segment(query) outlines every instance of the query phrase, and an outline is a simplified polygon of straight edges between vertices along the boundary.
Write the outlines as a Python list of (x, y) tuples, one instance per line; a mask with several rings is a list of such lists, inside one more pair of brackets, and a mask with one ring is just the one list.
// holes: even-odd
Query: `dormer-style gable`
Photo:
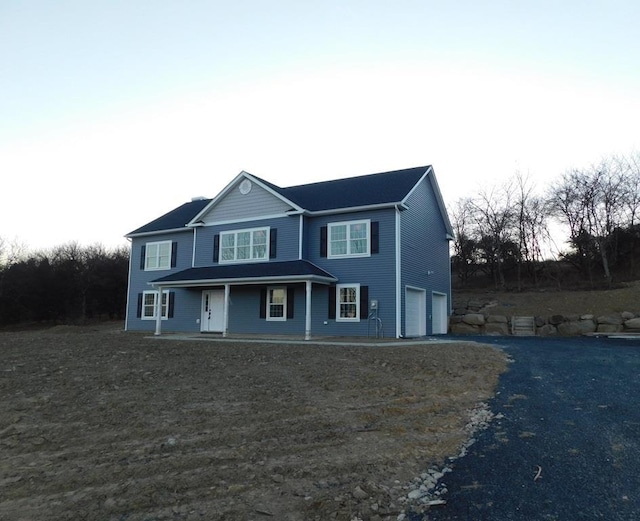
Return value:
[(242, 172), (232, 181), (196, 215), (189, 221), (188, 226), (193, 226), (217, 224), (229, 222), (240, 222), (286, 216), (297, 213), (301, 213), (302, 209), (275, 190), (272, 185), (242, 170)]

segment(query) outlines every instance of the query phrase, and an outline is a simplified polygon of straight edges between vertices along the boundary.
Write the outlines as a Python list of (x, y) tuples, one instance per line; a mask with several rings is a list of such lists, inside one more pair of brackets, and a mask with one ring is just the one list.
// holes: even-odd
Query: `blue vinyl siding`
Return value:
[[(166, 234), (134, 238), (131, 245), (131, 268), (129, 284), (129, 293), (126, 329), (131, 330), (152, 330), (156, 327), (154, 321), (137, 319), (137, 294), (154, 289), (148, 282), (159, 278), (191, 267), (193, 242), (193, 230), (185, 230), (185, 231)], [(162, 241), (177, 242), (176, 266), (167, 270), (160, 270), (146, 271), (140, 267), (141, 263), (142, 247), (148, 243)], [(182, 299), (178, 299), (178, 293), (184, 290), (176, 290), (176, 297), (174, 311), (174, 318), (163, 320), (163, 328), (171, 331), (175, 326), (177, 330), (181, 330), (176, 324), (180, 322), (179, 318)]]
[[(406, 286), (411, 286), (427, 290), (426, 314), (427, 334), (432, 334), (432, 291), (445, 293), (450, 307), (450, 299), (449, 242), (446, 237), (446, 231), (431, 184), (426, 179), (421, 181), (406, 202), (408, 209), (400, 214), (401, 222), (401, 241), (402, 247), (401, 264), (402, 274), (401, 279), (402, 317), (406, 313), (405, 292)], [(402, 325), (404, 335), (404, 319)]]
[[(310, 261), (329, 272), (338, 279), (338, 284), (358, 283), (362, 286), (368, 286), (369, 301), (376, 298), (379, 302), (378, 316), (382, 320), (385, 336), (392, 337), (396, 335), (395, 324), (396, 295), (395, 290), (396, 271), (395, 252), (395, 209), (381, 210), (342, 214), (312, 218), (308, 226), (308, 257)], [(320, 228), (330, 223), (356, 220), (367, 219), (379, 222), (379, 253), (366, 257), (332, 259), (320, 256)], [(313, 314), (319, 313), (322, 320), (318, 319), (322, 334), (344, 336), (367, 336), (369, 323), (363, 319), (358, 323), (339, 322), (334, 319), (328, 319), (328, 288), (319, 286), (316, 291), (321, 294), (319, 298), (324, 301), (324, 309), (313, 309)], [(318, 331), (314, 321), (313, 333)], [(376, 333), (372, 323), (371, 331)], [(329, 323), (324, 325), (326, 319)]]
[(286, 261), (298, 259), (299, 221), (299, 216), (292, 216), (279, 218), (258, 220), (232, 224), (198, 227), (196, 234), (196, 246), (194, 267), (201, 267), (215, 265), (213, 261), (214, 236), (222, 232), (236, 230), (265, 227), (277, 228), (277, 257), (271, 261)]

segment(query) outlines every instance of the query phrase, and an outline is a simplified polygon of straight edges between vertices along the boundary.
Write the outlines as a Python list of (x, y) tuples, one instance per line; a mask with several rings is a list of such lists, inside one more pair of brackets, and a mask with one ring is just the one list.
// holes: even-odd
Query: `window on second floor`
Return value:
[(223, 232), (220, 233), (219, 244), (219, 263), (264, 260), (269, 259), (269, 227), (261, 228)]
[(144, 260), (144, 270), (161, 270), (170, 269), (172, 266), (172, 241), (160, 241), (158, 242), (149, 242), (144, 247), (144, 252), (143, 256)]
[(368, 256), (370, 253), (369, 245), (370, 245), (370, 220), (362, 220), (360, 221), (354, 221), (328, 224), (329, 248), (328, 257), (359, 256)]

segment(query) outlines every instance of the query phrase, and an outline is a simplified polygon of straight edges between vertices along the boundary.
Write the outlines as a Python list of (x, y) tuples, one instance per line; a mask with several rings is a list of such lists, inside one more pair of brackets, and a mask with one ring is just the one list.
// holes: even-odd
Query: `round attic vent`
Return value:
[(245, 179), (240, 183), (239, 187), (239, 190), (241, 194), (245, 195), (249, 193), (251, 191), (252, 185), (251, 181), (247, 179)]

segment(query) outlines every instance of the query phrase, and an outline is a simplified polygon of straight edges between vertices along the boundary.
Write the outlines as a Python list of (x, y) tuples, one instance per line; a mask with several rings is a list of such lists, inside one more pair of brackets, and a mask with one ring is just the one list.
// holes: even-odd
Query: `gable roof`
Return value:
[(419, 181), (431, 167), (426, 166), (380, 173), (281, 188), (257, 177), (253, 176), (271, 189), (300, 207), (311, 212), (318, 212), (372, 206), (397, 204), (402, 202)]
[(186, 226), (212, 199), (196, 199), (182, 205), (154, 220), (134, 230), (126, 235), (128, 237), (136, 235), (141, 235), (161, 231), (180, 230), (184, 230)]
[(389, 207), (403, 204), (421, 179), (427, 175), (434, 190), (439, 208), (449, 235), (454, 235), (431, 165), (418, 167), (300, 185), (283, 188), (243, 171), (213, 199), (200, 199), (186, 203), (126, 235), (130, 237), (160, 232), (184, 230), (186, 226), (198, 226), (197, 220), (212, 207), (243, 177), (256, 181), (275, 196), (289, 203), (294, 211), (315, 214), (338, 212), (376, 207)]

